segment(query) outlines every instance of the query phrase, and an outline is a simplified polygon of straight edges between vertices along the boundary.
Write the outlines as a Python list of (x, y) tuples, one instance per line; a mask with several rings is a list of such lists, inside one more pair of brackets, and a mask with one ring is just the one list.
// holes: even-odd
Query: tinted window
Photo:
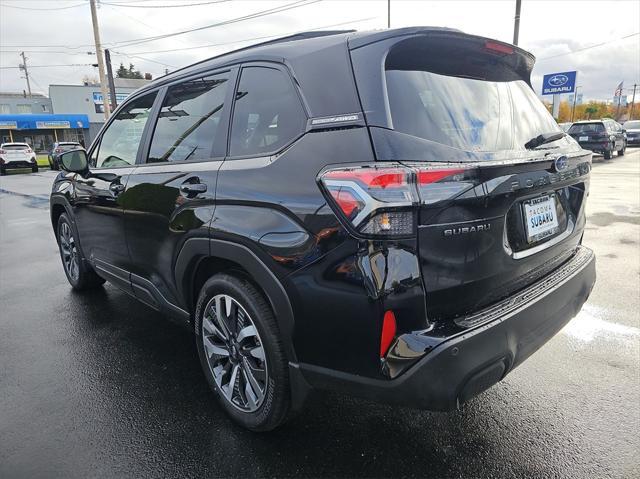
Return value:
[(96, 158), (91, 160), (94, 166), (104, 168), (131, 165), (135, 164), (138, 148), (156, 93), (153, 93), (142, 97), (129, 103), (117, 115), (109, 125), (102, 136)]
[(4, 145), (2, 148), (5, 150), (26, 150), (30, 148), (29, 145), (24, 144), (24, 145), (19, 144), (16, 144), (12, 145)]
[(306, 116), (289, 77), (279, 70), (259, 67), (243, 68), (236, 97), (233, 118), (231, 135), (230, 156), (257, 155), (276, 151), (283, 147), (304, 131)]
[(597, 123), (587, 123), (575, 124), (569, 129), (569, 133), (573, 134), (576, 133), (601, 133), (605, 131), (604, 125), (599, 122)]
[(196, 160), (204, 160), (212, 157), (213, 147), (217, 135), (224, 132), (218, 128), (222, 116), (226, 91), (228, 83), (228, 73), (190, 81), (169, 88), (163, 102), (154, 133), (147, 162), (158, 162)]
[(466, 151), (490, 151), (514, 149), (524, 149), (524, 144), (541, 133), (561, 131), (556, 122), (524, 81), (497, 82), (443, 75), (421, 70), (388, 70), (386, 74), (387, 93), (394, 130)]

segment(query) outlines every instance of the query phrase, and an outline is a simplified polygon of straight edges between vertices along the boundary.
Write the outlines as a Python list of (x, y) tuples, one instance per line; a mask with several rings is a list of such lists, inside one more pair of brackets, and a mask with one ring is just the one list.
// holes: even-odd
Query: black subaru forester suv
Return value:
[(511, 45), (442, 28), (407, 28), (374, 32), (326, 32), (295, 35), (222, 55), (164, 76), (131, 96), (115, 111), (89, 149), (64, 153), (51, 196), (51, 217), (68, 281), (80, 291), (108, 282), (193, 330), (204, 373), (224, 409), (240, 424), (254, 430), (272, 430), (298, 409), (311, 389), (335, 389), (375, 400), (436, 410), (451, 410), (499, 381), (561, 329), (581, 309), (595, 282), (595, 255), (582, 243), (592, 155), (563, 133), (529, 87), (534, 56)]

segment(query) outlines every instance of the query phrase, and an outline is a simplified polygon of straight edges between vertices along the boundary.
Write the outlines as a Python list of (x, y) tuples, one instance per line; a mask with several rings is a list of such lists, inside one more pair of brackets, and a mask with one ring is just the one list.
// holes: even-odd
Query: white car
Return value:
[(7, 169), (30, 168), (33, 173), (38, 172), (38, 167), (35, 153), (31, 147), (26, 143), (4, 143), (0, 145), (0, 174), (5, 175)]

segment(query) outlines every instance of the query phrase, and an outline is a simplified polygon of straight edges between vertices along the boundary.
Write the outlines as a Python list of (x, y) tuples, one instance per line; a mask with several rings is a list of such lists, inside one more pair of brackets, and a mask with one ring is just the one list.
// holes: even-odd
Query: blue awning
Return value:
[(17, 114), (15, 115), (0, 115), (0, 130), (5, 130), (9, 129), (16, 130), (47, 129), (89, 129), (89, 120), (87, 114)]

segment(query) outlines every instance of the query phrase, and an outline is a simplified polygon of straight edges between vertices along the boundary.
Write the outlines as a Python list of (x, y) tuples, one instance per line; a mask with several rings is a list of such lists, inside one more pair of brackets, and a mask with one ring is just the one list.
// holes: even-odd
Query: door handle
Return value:
[(125, 186), (120, 183), (111, 183), (109, 187), (109, 190), (113, 193), (117, 195), (125, 190)]
[(203, 193), (207, 191), (207, 185), (203, 183), (183, 183), (180, 188), (180, 191), (185, 194), (190, 195), (196, 194)]

